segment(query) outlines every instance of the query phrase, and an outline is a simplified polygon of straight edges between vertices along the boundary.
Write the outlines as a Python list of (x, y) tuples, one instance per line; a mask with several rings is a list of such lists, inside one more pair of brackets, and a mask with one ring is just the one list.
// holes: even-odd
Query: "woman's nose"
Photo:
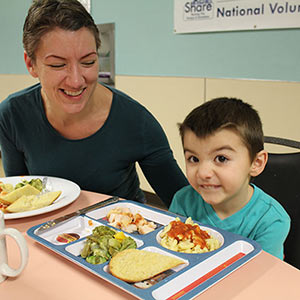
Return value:
[(81, 70), (79, 66), (73, 66), (68, 70), (67, 79), (67, 84), (71, 87), (75, 88), (79, 88), (83, 85), (84, 81), (84, 77)]

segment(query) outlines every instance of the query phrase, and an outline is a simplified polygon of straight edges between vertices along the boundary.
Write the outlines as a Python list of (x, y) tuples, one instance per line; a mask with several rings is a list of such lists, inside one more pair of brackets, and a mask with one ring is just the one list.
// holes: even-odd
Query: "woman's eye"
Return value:
[(216, 161), (222, 163), (226, 162), (228, 160), (225, 156), (221, 155), (220, 155), (216, 157)]
[(86, 66), (89, 66), (94, 65), (96, 60), (92, 60), (94, 61), (83, 62), (82, 64)]
[(51, 68), (61, 68), (65, 66), (65, 64), (53, 64), (49, 65)]

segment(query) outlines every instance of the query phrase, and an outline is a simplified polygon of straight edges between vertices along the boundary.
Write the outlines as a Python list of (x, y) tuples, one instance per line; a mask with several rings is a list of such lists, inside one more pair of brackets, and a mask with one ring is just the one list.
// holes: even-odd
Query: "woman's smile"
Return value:
[(77, 91), (73, 91), (61, 89), (61, 91), (65, 94), (69, 96), (76, 97), (80, 95), (84, 92), (86, 88), (82, 88), (84, 89), (81, 89)]

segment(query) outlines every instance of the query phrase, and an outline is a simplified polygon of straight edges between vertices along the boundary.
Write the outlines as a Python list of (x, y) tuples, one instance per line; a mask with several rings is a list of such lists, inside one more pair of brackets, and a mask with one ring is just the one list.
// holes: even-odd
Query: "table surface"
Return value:
[[(23, 273), (15, 278), (9, 278), (0, 284), (0, 299), (11, 300), (22, 299), (27, 300), (42, 300), (78, 299), (82, 300), (107, 299), (111, 300), (136, 299), (135, 297), (73, 263), (39, 244), (26, 235), (26, 231), (33, 226), (74, 211), (105, 199), (109, 196), (85, 191), (81, 191), (80, 195), (76, 201), (65, 207), (42, 215), (5, 221), (7, 227), (17, 228), (25, 236), (29, 250), (29, 261)], [(300, 270), (263, 251), (259, 255), (195, 298), (202, 300), (214, 299), (231, 300), (240, 299), (244, 300), (263, 299), (281, 300), (287, 297), (291, 299), (300, 299)], [(20, 259), (15, 242), (7, 236), (7, 245), (9, 252), (9, 265), (16, 268)]]

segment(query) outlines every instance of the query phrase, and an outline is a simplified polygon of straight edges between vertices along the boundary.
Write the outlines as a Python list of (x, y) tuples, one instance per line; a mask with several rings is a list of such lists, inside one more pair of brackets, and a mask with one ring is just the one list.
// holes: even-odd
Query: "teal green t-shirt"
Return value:
[(281, 205), (276, 200), (254, 185), (253, 184), (254, 191), (250, 201), (244, 207), (234, 214), (223, 220), (218, 217), (212, 206), (206, 203), (201, 196), (190, 185), (183, 188), (176, 193), (169, 208), (170, 211), (186, 217), (190, 217), (194, 220), (209, 225), (234, 233), (238, 234), (251, 239), (259, 243), (263, 250), (283, 260), (283, 245), (290, 228), (290, 217)]
[(68, 179), (78, 184), (82, 189), (106, 194), (119, 196), (127, 199), (143, 201), (144, 196), (140, 188), (139, 180), (136, 170), (136, 162), (140, 166), (146, 178), (160, 198), (169, 206), (175, 192), (189, 183), (185, 177), (174, 158), (165, 134), (159, 123), (147, 109), (129, 96), (115, 89), (110, 88), (113, 94), (111, 109), (107, 119), (102, 127), (96, 132), (87, 138), (72, 140), (63, 137), (51, 126), (46, 116), (41, 95), (41, 86), (38, 84), (11, 95), (0, 104), (0, 140), (3, 163), (6, 176), (25, 175), (46, 175)]

